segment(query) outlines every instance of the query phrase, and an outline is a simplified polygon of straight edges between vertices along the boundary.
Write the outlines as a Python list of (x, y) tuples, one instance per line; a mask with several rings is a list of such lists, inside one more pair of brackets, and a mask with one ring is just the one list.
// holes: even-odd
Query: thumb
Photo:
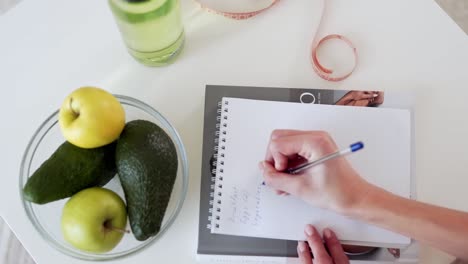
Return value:
[(266, 185), (275, 189), (278, 190), (293, 194), (296, 194), (297, 190), (296, 186), (300, 186), (299, 181), (299, 177), (295, 176), (285, 173), (277, 171), (271, 163), (266, 161), (262, 161), (259, 166), (263, 172), (263, 177)]

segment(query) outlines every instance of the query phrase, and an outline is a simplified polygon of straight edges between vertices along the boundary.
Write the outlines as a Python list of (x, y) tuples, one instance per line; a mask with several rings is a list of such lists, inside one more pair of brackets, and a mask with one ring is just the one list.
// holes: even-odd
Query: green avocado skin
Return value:
[(23, 195), (25, 199), (31, 202), (39, 204), (44, 204), (69, 197), (82, 190), (91, 187), (104, 185), (112, 179), (116, 175), (115, 155), (114, 155), (116, 144), (115, 142), (102, 147), (91, 149), (86, 149), (80, 148), (68, 142), (64, 142), (52, 155), (48, 160), (47, 160), (31, 175), (23, 189)]
[(131, 228), (136, 240), (143, 241), (155, 235), (159, 232), (170, 197), (177, 174), (178, 164), (177, 152), (173, 142), (163, 129), (151, 122), (143, 120), (135, 120), (127, 123), (117, 143), (116, 152), (116, 161), (118, 173), (125, 195), (129, 219)]

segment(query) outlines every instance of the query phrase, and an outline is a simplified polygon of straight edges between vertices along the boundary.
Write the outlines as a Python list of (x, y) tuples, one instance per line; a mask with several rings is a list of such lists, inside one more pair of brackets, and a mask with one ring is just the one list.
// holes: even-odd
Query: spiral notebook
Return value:
[(266, 148), (271, 130), (278, 129), (325, 130), (330, 132), (339, 146), (343, 147), (353, 142), (363, 140), (366, 146), (361, 152), (348, 158), (357, 171), (369, 181), (403, 197), (410, 197), (411, 151), (411, 119), (409, 110), (304, 104), (243, 99), (224, 97), (219, 108), (217, 139), (216, 174), (214, 181), (210, 212), (211, 232), (215, 234), (279, 239), (304, 240), (303, 226), (310, 223), (321, 229), (328, 227), (332, 228), (344, 243), (401, 247), (410, 243), (410, 239), (398, 234), (335, 214), (329, 211), (315, 208), (291, 196), (287, 197), (277, 196), (270, 188), (260, 185), (263, 180), (257, 163), (264, 158)]

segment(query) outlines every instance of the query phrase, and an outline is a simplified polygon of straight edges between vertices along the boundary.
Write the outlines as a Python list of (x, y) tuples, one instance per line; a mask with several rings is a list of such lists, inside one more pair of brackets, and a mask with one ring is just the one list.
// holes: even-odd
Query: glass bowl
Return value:
[[(186, 152), (180, 137), (174, 127), (158, 112), (150, 106), (136, 99), (120, 95), (115, 95), (125, 109), (126, 121), (141, 119), (150, 121), (161, 127), (170, 137), (176, 146), (178, 157), (178, 171), (168, 206), (166, 210), (162, 225), (159, 233), (145, 241), (137, 241), (132, 234), (125, 234), (120, 242), (112, 251), (100, 254), (90, 253), (76, 249), (64, 240), (61, 230), (61, 215), (63, 207), (69, 198), (42, 205), (35, 204), (25, 200), (22, 194), (22, 190), (30, 176), (65, 140), (62, 135), (58, 123), (58, 110), (45, 120), (34, 134), (28, 145), (24, 154), (20, 170), (19, 185), (23, 206), (30, 221), (45, 241), (58, 250), (67, 255), (84, 260), (108, 260), (120, 258), (134, 253), (150, 245), (163, 235), (173, 222), (181, 209), (187, 192), (188, 182), (188, 165)], [(125, 200), (123, 190), (117, 176), (103, 187), (112, 190)], [(126, 230), (131, 230), (128, 222)]]

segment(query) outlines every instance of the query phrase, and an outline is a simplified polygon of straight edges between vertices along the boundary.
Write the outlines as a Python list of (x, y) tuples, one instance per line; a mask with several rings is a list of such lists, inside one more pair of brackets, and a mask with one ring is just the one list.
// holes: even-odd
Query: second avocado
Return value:
[(83, 149), (75, 146), (68, 142), (65, 142), (54, 152), (52, 156), (41, 165), (32, 175), (28, 180), (23, 190), (23, 193), (26, 200), (39, 204), (43, 204), (69, 197), (82, 190), (91, 187), (104, 185), (112, 179), (116, 173), (116, 169), (114, 157), (115, 143), (110, 144), (102, 147), (91, 149)]
[(178, 166), (178, 161), (177, 152), (174, 144), (165, 131), (155, 124), (144, 120), (135, 120), (127, 123), (118, 141), (116, 149), (116, 161), (118, 173), (120, 179), (124, 190), (127, 205), (127, 209), (131, 228), (134, 235), (137, 240), (143, 241), (158, 233), (169, 201), (174, 183), (176, 178)]

